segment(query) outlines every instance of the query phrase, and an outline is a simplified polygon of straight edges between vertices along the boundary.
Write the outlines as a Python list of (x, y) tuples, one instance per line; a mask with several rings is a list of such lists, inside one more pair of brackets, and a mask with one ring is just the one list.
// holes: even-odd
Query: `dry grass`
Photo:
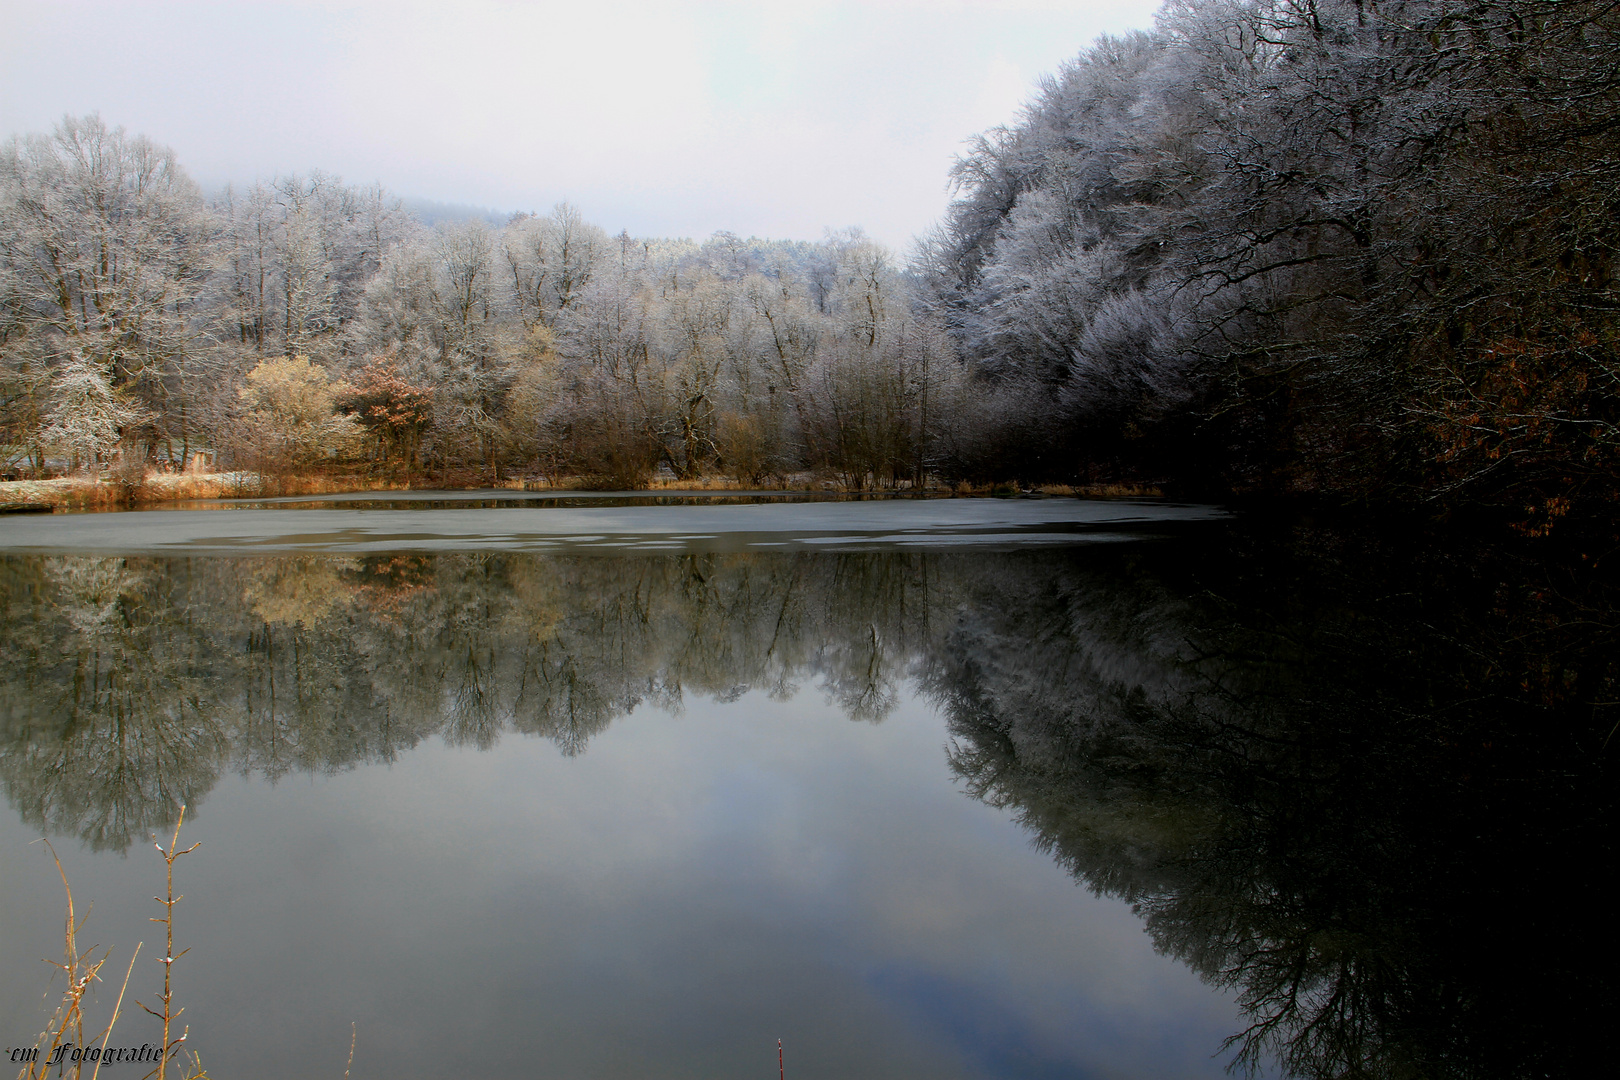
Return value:
[(977, 484), (962, 482), (951, 489), (956, 496), (971, 497), (1026, 494), (1096, 498), (1163, 497), (1162, 489), (1152, 485), (1111, 483), (1078, 485), (1060, 484), (1040, 484), (1029, 486), (1008, 482)]
[(80, 475), (41, 480), (0, 482), (0, 504), (31, 506), (47, 505), (60, 509), (103, 509), (154, 502), (229, 497), (257, 494), (261, 485), (257, 477), (246, 473), (202, 474), (174, 474), (148, 473), (132, 484), (113, 477), (103, 478)]
[(1152, 485), (1110, 483), (1106, 484), (1072, 485), (1037, 485), (1034, 490), (1041, 493), (1051, 495), (1065, 495), (1088, 498), (1163, 497), (1163, 491), (1159, 487)]
[(204, 473), (171, 473), (151, 471), (134, 480), (112, 476), (101, 478), (83, 475), (40, 480), (0, 482), (0, 507), (21, 508), (48, 506), (57, 509), (104, 509), (186, 501), (283, 495), (304, 495), (387, 490), (410, 490), (410, 483), (392, 479), (314, 475), (266, 477), (250, 472)]
[[(416, 487), (410, 481), (394, 478), (311, 474), (257, 478), (257, 489), (243, 493), (248, 496), (337, 494), (368, 491), (408, 491)], [(215, 496), (203, 495), (163, 495), (155, 500), (225, 497), (244, 497), (240, 495), (223, 494)], [(157, 491), (172, 490), (164, 486), (160, 476)], [(185, 485), (176, 485), (173, 490), (183, 490)], [(242, 474), (252, 478), (254, 474)], [(181, 481), (185, 477), (174, 477)]]
[[(136, 1005), (162, 1023), (161, 1042), (108, 1048), (136, 963), (145, 943), (137, 944), (125, 972), (111, 1015), (102, 1027), (93, 1029), (83, 1008), (110, 957), (111, 949), (97, 946), (81, 953), (78, 942), (87, 917), (79, 917), (63, 864), (48, 839), (40, 840), (51, 853), (66, 895), (63, 961), (49, 963), (66, 977), (66, 985), (57, 1008), (31, 1047), (15, 1051), (23, 1066), (17, 1080), (58, 1080), (65, 1075), (84, 1080), (84, 1069), (91, 1069), (90, 1080), (98, 1080), (101, 1065), (112, 1065), (122, 1077), (126, 1066), (150, 1066), (149, 1071), (131, 1073), (140, 1080), (210, 1080), (197, 1053), (186, 1050), (189, 1028), (178, 1025), (184, 1009), (174, 1007), (174, 965), (191, 949), (174, 950), (174, 908), (183, 897), (174, 892), (174, 863), (199, 847), (198, 842), (181, 849), (178, 842), (187, 809), (183, 803), (167, 848), (153, 836), (151, 842), (166, 865), (166, 894), (152, 898), (163, 907), (164, 915), (149, 920), (165, 927), (165, 952), (157, 960), (163, 967), (163, 984), (154, 1009), (136, 1001)], [(351, 1022), (351, 1042), (343, 1077), (351, 1075), (358, 1030)]]
[(744, 485), (733, 479), (726, 477), (717, 476), (711, 477), (676, 478), (655, 477), (648, 482), (646, 490), (657, 491), (737, 491), (754, 489), (756, 485)]
[[(368, 491), (395, 491), (485, 488), (472, 476), (422, 477), (415, 483), (397, 478), (311, 474), (268, 477), (249, 472), (203, 473), (172, 473), (152, 471), (136, 478), (113, 476), (99, 478), (83, 475), (43, 480), (0, 482), (0, 508), (104, 509), (223, 498), (329, 494)], [(922, 491), (971, 497), (1036, 492), (1047, 495), (1093, 498), (1162, 497), (1161, 488), (1147, 484), (1041, 484), (1030, 488), (1011, 483), (942, 485), (931, 480)], [(844, 492), (850, 489), (833, 479), (802, 471), (771, 482), (749, 485), (721, 475), (691, 478), (653, 477), (642, 490), (658, 492), (700, 491), (707, 492), (764, 490), (814, 492)], [(508, 478), (496, 485), (499, 489), (523, 491), (568, 491), (600, 489), (590, 478), (566, 476), (552, 479), (533, 477)], [(912, 487), (893, 489), (913, 493)]]
[[(703, 491), (802, 491), (843, 490), (840, 486), (830, 481), (818, 479), (808, 472), (789, 474), (786, 478), (747, 484), (726, 476), (709, 476), (682, 478), (654, 476), (637, 490), (660, 492)], [(503, 489), (527, 491), (561, 491), (602, 490), (601, 480), (578, 476), (562, 476), (554, 478), (530, 477), (509, 478), (498, 486)]]
[[(174, 1010), (172, 984), (173, 964), (190, 949), (174, 953), (174, 907), (180, 898), (175, 895), (173, 884), (174, 863), (178, 858), (195, 850), (200, 845), (196, 843), (185, 849), (178, 849), (178, 840), (186, 809), (182, 803), (170, 845), (166, 851), (154, 838), (154, 845), (165, 860), (167, 884), (166, 898), (157, 899), (166, 908), (164, 917), (149, 920), (164, 924), (166, 932), (163, 991), (161, 998), (162, 1012), (137, 1002), (139, 1006), (162, 1023), (162, 1039), (156, 1073), (157, 1080), (165, 1080), (168, 1063), (181, 1051), (190, 1032), (187, 1026), (177, 1038), (171, 1038), (171, 1029), (185, 1009)], [(206, 1077), (196, 1059), (196, 1070), (188, 1075), (187, 1079)]]
[(49, 506), (74, 508), (118, 505), (120, 490), (113, 484), (84, 477), (65, 477), (56, 479), (0, 482), (0, 505), (11, 507)]
[(143, 1043), (142, 1052), (130, 1047), (107, 1049), (143, 942), (133, 952), (111, 1014), (105, 1025), (85, 1036), (89, 1023), (83, 1007), (110, 956), (111, 948), (93, 947), (82, 954), (77, 943), (86, 920), (77, 915), (72, 891), (59, 857), (47, 839), (43, 841), (50, 851), (67, 895), (63, 961), (50, 963), (65, 975), (66, 984), (62, 997), (46, 1028), (40, 1032), (33, 1047), (23, 1052), (26, 1059), (17, 1080), (44, 1080), (50, 1074), (60, 1077), (65, 1073), (82, 1080), (84, 1068), (91, 1068), (91, 1080), (96, 1080), (102, 1064), (153, 1063), (143, 1080), (166, 1080), (172, 1062), (184, 1080), (209, 1080), (196, 1053), (187, 1060), (181, 1058), (188, 1032), (171, 1039), (171, 1028), (183, 1010), (172, 1010), (172, 964), (188, 951), (173, 952), (173, 907), (181, 898), (173, 892), (173, 863), (199, 845), (178, 849), (178, 839), (185, 809), (183, 805), (168, 850), (152, 839), (167, 866), (168, 888), (166, 898), (156, 898), (165, 908), (165, 918), (150, 920), (165, 924), (167, 949), (160, 961), (165, 969), (161, 1012), (140, 1006), (163, 1022), (163, 1040), (156, 1048)]
[(731, 478), (718, 476), (689, 478), (666, 478), (656, 477), (648, 483), (647, 490), (658, 491), (751, 491), (760, 490), (805, 491), (816, 490), (816, 485), (808, 474), (796, 474), (787, 478), (785, 482), (743, 483)]
[[(87, 1018), (84, 1011), (85, 999), (97, 981), (101, 981), (100, 971), (110, 958), (110, 949), (103, 949), (99, 960), (95, 956), (95, 947), (81, 954), (77, 939), (86, 919), (78, 917), (72, 892), (59, 857), (47, 840), (45, 844), (51, 853), (66, 893), (66, 908), (63, 961), (50, 963), (63, 973), (67, 982), (62, 997), (46, 1028), (39, 1033), (19, 1075), (19, 1080), (42, 1080), (52, 1066), (71, 1065), (74, 1078), (81, 1077), (85, 1063), (83, 1049), (100, 1039), (101, 1045), (94, 1054), (97, 1065), (117, 1017), (139, 947), (131, 958), (113, 1014), (106, 1025), (86, 1038)], [(78, 1055), (72, 1060), (67, 1060), (75, 1050)]]

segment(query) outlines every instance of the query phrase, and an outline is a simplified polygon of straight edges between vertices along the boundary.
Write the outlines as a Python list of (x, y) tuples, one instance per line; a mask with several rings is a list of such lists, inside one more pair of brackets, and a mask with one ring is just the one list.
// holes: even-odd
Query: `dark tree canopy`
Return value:
[(1136, 471), (1218, 491), (1390, 493), (1527, 503), (1543, 525), (1569, 499), (1608, 499), (1618, 475), (1613, 265), (1620, 176), (1620, 14), (1611, 3), (1452, 1), (1372, 4), (1353, 0), (1250, 0), (1166, 6), (1155, 32), (1099, 41), (1045, 84), (1019, 124), (984, 135), (956, 169), (960, 198), (921, 255), (928, 299), (971, 364), (1012, 397), (1036, 403), (1046, 422), (1032, 425), (1016, 409), (975, 467), (990, 472), (1021, 456), (1029, 469), (1053, 470), (1051, 439), (1060, 439), (1073, 467)]

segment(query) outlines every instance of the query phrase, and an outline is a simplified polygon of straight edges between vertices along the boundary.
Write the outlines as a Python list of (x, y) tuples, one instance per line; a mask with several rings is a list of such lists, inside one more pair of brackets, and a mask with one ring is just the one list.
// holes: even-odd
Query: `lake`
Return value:
[[(354, 1032), (353, 1076), (765, 1077), (782, 1039), (788, 1077), (1213, 1077), (1250, 1061), (1265, 1074), (1559, 1075), (1598, 1047), (1615, 1008), (1612, 891), (1616, 634), (1610, 590), (1515, 553), (1453, 550), (1434, 537), (1143, 499), (842, 500), (407, 492), (235, 503), (139, 512), (0, 518), (0, 773), (9, 803), (0, 823), (1, 1007), (7, 1047), (30, 1044), (61, 988), (41, 959), (61, 954), (62, 888), (39, 836), (51, 837), (89, 921), (82, 940), (113, 946), (111, 1003), (135, 942), (145, 941), (129, 993), (149, 1003), (159, 983), (161, 862), (150, 842), (188, 806), (177, 885), (175, 993), (205, 1066), (222, 1079), (342, 1074)], [(126, 1005), (114, 1046), (154, 1039), (157, 1025)]]

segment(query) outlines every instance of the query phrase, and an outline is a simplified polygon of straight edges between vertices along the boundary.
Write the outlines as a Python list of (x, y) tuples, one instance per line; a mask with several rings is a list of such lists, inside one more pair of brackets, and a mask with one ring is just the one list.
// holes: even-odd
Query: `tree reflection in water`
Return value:
[(1160, 949), (1235, 992), (1252, 1026), (1230, 1039), (1239, 1065), (1315, 1077), (1583, 1076), (1614, 1016), (1613, 782), (1604, 742), (1615, 721), (1616, 638), (1612, 599), (1539, 571), (1533, 579), (1498, 560), (1475, 566), (1390, 545), (1349, 553), (1340, 536), (1302, 533), (1281, 544), (1185, 551), (1185, 562), (1119, 562), (1044, 575), (1009, 567), (981, 581), (927, 672), (927, 687), (949, 716), (952, 766), (977, 797), (1011, 809), (1047, 850), (1094, 891), (1130, 900)]
[(1575, 1073), (1613, 1016), (1612, 787), (1604, 738), (1615, 723), (1617, 640), (1611, 596), (1589, 582), (1490, 559), (1427, 556), (1444, 545), (1355, 540), (1324, 530), (1283, 536), (1002, 554), (701, 555), (548, 557), (506, 554), (230, 559), (9, 558), (0, 561), (0, 771), (11, 801), (29, 824), (117, 850), (173, 821), (180, 802), (197, 805), (226, 769), (270, 779), (388, 760), (430, 736), (487, 750), (509, 731), (550, 738), (568, 755), (642, 703), (675, 710), (691, 692), (728, 700), (754, 688), (785, 699), (810, 680), (851, 719), (881, 721), (910, 679), (942, 708), (951, 730), (950, 764), (974, 796), (1007, 808), (1090, 889), (1132, 902), (1159, 948), (1237, 993), (1252, 1025), (1232, 1038), (1238, 1062), (1309, 1076), (1525, 1076)]
[(0, 559), (0, 597), (8, 616), (0, 635), (0, 765), (9, 795), (29, 824), (79, 836), (94, 848), (121, 848), (172, 821), (181, 801), (196, 806), (225, 768), (274, 780), (292, 772), (328, 772), (388, 760), (429, 736), (488, 750), (508, 730), (553, 739), (566, 754), (580, 754), (594, 735), (644, 702), (676, 710), (687, 692), (730, 698), (756, 687), (785, 698), (810, 678), (852, 718), (876, 722), (893, 706), (909, 663), (924, 653), (928, 606), (945, 602), (925, 556), (571, 558), (444, 554), (363, 558), (300, 556), (261, 559), (17, 558)]

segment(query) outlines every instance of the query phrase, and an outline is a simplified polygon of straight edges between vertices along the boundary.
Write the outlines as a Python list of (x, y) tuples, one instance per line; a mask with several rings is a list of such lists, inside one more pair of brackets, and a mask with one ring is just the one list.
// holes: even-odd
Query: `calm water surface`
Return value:
[[(32, 1041), (61, 937), (61, 887), (36, 837), (49, 834), (120, 973), (136, 941), (147, 941), (131, 992), (150, 997), (161, 865), (148, 840), (188, 804), (186, 835), (203, 846), (179, 864), (177, 995), (205, 1064), (220, 1078), (341, 1074), (355, 1024), (354, 1076), (764, 1077), (783, 1038), (790, 1075), (870, 1077), (1197, 1077), (1251, 1061), (1268, 1074), (1560, 1075), (1583, 1059), (1613, 1014), (1612, 789), (1605, 736), (1614, 723), (1616, 637), (1608, 591), (1522, 562), (1307, 524), (1254, 523), (1202, 507), (1067, 500), (641, 505), (635, 500), (481, 506), (447, 495), (416, 508), (398, 499), (0, 520), (0, 773), (11, 807), (0, 821), (0, 1014), (6, 1046)], [(126, 1013), (120, 1037), (152, 1039), (151, 1024)]]

